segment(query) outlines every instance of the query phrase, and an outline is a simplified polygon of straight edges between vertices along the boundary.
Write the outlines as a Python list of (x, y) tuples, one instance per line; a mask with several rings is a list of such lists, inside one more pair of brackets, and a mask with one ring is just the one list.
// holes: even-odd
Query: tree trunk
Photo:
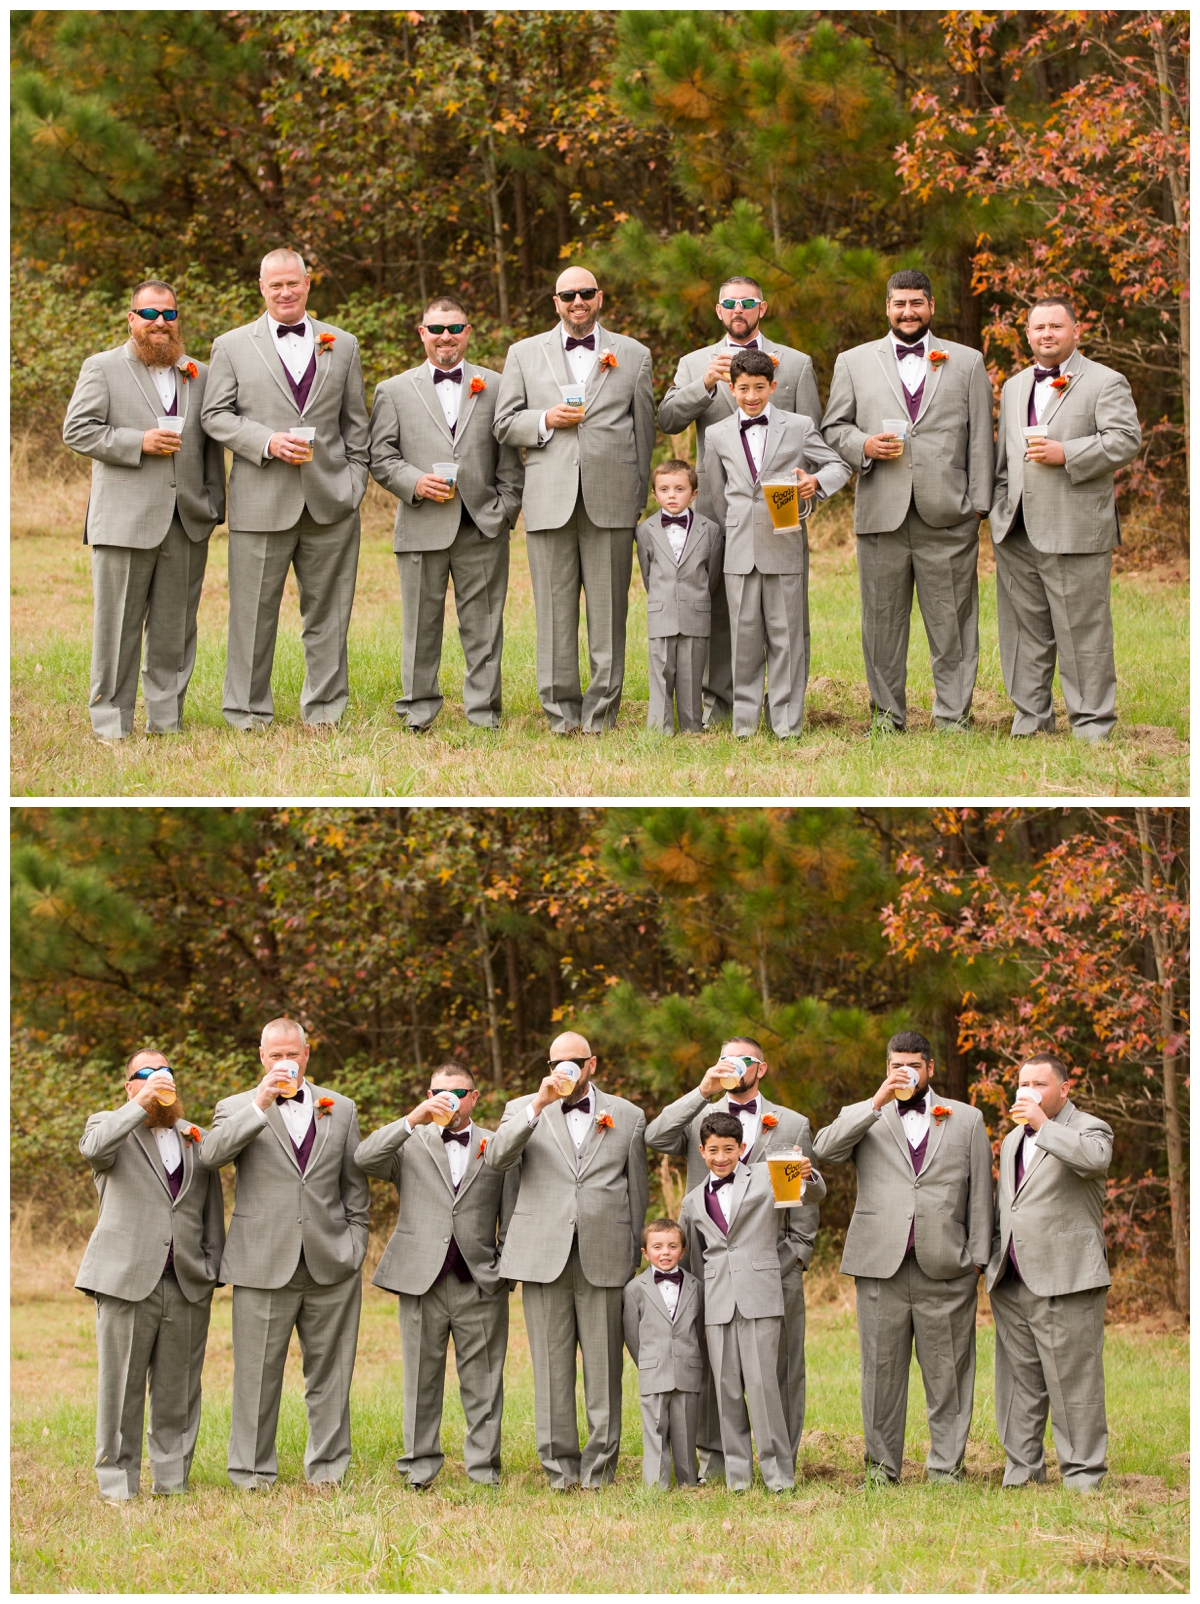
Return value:
[(503, 223), (494, 138), (490, 127), (487, 134), (487, 152), (485, 167), (491, 210), (493, 237), (493, 246), (496, 264), (499, 320), (502, 326), (508, 326), (510, 319), (508, 292), (504, 250)]
[(483, 917), (477, 917), (475, 926), (482, 963), (484, 977), (489, 1025), (488, 1029), (493, 1083), (497, 1086), (503, 1085), (503, 1073), (500, 1040), (499, 1020), (496, 1002), (496, 992), (490, 945), (490, 937)]
[(982, 327), (981, 304), (972, 287), (973, 255), (969, 247), (960, 244), (957, 250), (959, 317), (959, 336), (961, 343), (982, 352)]
[(548, 947), (547, 952), (548, 959), (547, 976), (550, 1006), (551, 1023), (555, 1022), (554, 1017), (561, 1006), (561, 977), (556, 953)]
[(519, 290), (523, 308), (528, 304), (532, 291), (532, 269), (530, 251), (526, 180), (523, 171), (516, 169), (513, 176), (519, 270)]
[[(1187, 219), (1185, 213), (1187, 198), (1186, 184), (1176, 162), (1167, 157), (1165, 161), (1178, 240), (1177, 252), (1178, 274), (1181, 291), (1178, 299), (1185, 464), (1190, 492), (1190, 342), (1188, 286), (1190, 257)], [(1172, 140), (1171, 117), (1172, 93), (1168, 55), (1161, 24), (1153, 35), (1153, 49), (1158, 83), (1160, 128), (1166, 146), (1169, 150)]]
[(521, 997), (521, 985), (517, 942), (514, 936), (510, 935), (505, 937), (511, 1024), (514, 1048), (518, 1059), (524, 1055), (524, 1033)]
[(764, 1015), (770, 1011), (771, 1004), (770, 1000), (766, 945), (765, 935), (760, 931), (758, 937), (758, 952), (760, 985)]

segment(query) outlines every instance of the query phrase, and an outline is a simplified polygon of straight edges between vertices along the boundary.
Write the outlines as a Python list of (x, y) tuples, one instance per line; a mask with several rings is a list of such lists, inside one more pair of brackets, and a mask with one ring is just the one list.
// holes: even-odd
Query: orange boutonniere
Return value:
[(199, 1144), (202, 1138), (202, 1133), (198, 1127), (191, 1124), (184, 1133), (185, 1139), (190, 1143)]
[(766, 353), (770, 356), (773, 366), (777, 368), (779, 366), (780, 360), (779, 355), (772, 353)]
[(947, 361), (949, 357), (949, 353), (941, 350), (931, 350), (928, 359), (931, 365), (935, 370)]
[(613, 1129), (614, 1121), (609, 1113), (605, 1112), (598, 1115), (596, 1122), (597, 1127), (601, 1130)]
[(937, 1104), (932, 1108), (932, 1115), (938, 1126), (951, 1116), (952, 1110), (945, 1105)]
[(619, 365), (615, 352), (610, 349), (605, 349), (600, 356), (599, 361), (601, 368), (615, 368)]
[(778, 1123), (778, 1118), (771, 1114), (763, 1115), (762, 1124), (764, 1129), (773, 1129)]
[(334, 334), (327, 332), (322, 332), (317, 335), (316, 342), (317, 349), (320, 353), (325, 354), (329, 352), (334, 344), (336, 339)]
[(488, 1142), (488, 1137), (481, 1137), (478, 1156), (482, 1157), (485, 1153)]
[(475, 396), (483, 392), (486, 388), (486, 383), (481, 376), (476, 375), (470, 380), (469, 393), (471, 396)]
[(317, 1118), (319, 1119), (332, 1113), (334, 1106), (334, 1099), (327, 1097), (322, 1097), (317, 1099)]
[(1051, 380), (1051, 388), (1060, 393), (1067, 389), (1072, 379), (1073, 375), (1069, 374), (1060, 374)]
[(190, 359), (185, 358), (178, 363), (178, 370), (183, 376), (186, 381), (198, 378), (198, 367), (196, 363)]

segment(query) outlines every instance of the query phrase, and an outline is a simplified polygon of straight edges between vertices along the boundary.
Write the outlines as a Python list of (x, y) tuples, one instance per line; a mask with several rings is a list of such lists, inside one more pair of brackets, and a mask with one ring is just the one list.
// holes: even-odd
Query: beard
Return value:
[(171, 1104), (163, 1105), (156, 1100), (148, 1111), (146, 1124), (150, 1130), (172, 1128), (176, 1122), (185, 1118), (182, 1105), (177, 1097)]
[(915, 333), (909, 333), (892, 325), (892, 331), (896, 339), (907, 345), (914, 345), (923, 339), (931, 324), (927, 319)]
[(577, 324), (563, 316), (561, 320), (564, 328), (568, 334), (576, 338), (582, 337), (593, 332), (598, 321), (599, 315), (599, 309), (589, 308), (589, 316), (583, 324)]
[(167, 339), (160, 339), (151, 334), (151, 326), (132, 329), (131, 336), (138, 356), (142, 363), (149, 367), (171, 367), (184, 355), (184, 346), (177, 322), (167, 326)]

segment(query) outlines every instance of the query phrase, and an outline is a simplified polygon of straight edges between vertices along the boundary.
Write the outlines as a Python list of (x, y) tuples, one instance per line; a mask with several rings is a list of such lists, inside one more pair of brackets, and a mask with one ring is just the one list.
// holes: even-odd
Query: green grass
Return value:
[[(505, 719), (498, 733), (468, 726), (461, 705), (463, 664), (451, 607), (441, 675), (446, 704), (428, 735), (403, 732), (390, 708), (399, 690), (399, 589), (390, 544), (389, 499), (373, 488), (365, 505), (364, 538), (350, 639), (351, 703), (341, 729), (323, 734), (306, 733), (298, 719), (303, 667), (295, 586), (289, 581), (275, 666), (276, 723), (265, 735), (232, 732), (220, 716), (227, 602), (226, 537), (214, 536), (200, 618), (200, 647), (181, 737), (150, 738), (141, 733), (113, 749), (91, 739), (87, 711), (91, 610), (89, 555), (62, 510), (45, 520), (26, 514), (12, 547), (12, 792), (24, 796), (674, 796), (1187, 795), (1188, 590), (1181, 567), (1119, 575), (1114, 584), (1120, 722), (1114, 740), (1096, 749), (1070, 738), (1059, 696), (1059, 735), (1012, 743), (997, 650), (994, 569), (981, 561), (981, 666), (975, 705), (977, 732), (967, 739), (937, 735), (930, 727), (932, 688), (925, 635), (915, 608), (909, 662), (910, 733), (886, 743), (867, 740), (868, 703), (860, 646), (857, 576), (852, 544), (844, 539), (850, 506), (830, 510), (816, 530), (811, 587), (813, 654), (806, 734), (784, 744), (765, 733), (743, 742), (725, 733), (669, 739), (645, 730), (648, 693), (644, 590), (635, 576), (630, 603), (625, 695), (617, 728), (598, 742), (552, 738), (536, 696), (534, 615), (523, 539), (514, 539), (504, 655)], [(145, 725), (140, 699), (135, 729)]]
[(462, 1470), (463, 1421), (455, 1387), (448, 1386), (444, 1434), (447, 1463), (430, 1493), (402, 1489), (391, 1465), (401, 1441), (401, 1370), (394, 1298), (366, 1290), (352, 1403), (354, 1458), (342, 1490), (317, 1492), (302, 1483), (304, 1422), (298, 1355), (290, 1359), (279, 1431), (280, 1484), (269, 1494), (236, 1494), (224, 1477), (230, 1398), (230, 1292), (217, 1294), (210, 1336), (201, 1431), (189, 1498), (103, 1506), (96, 1494), (92, 1461), (95, 1362), (92, 1305), (78, 1293), (52, 1292), (16, 1299), (12, 1312), (12, 1589), (17, 1592), (862, 1592), (1160, 1592), (1187, 1590), (1188, 1362), (1186, 1338), (1110, 1328), (1106, 1345), (1111, 1473), (1100, 1496), (1083, 1499), (1062, 1490), (1053, 1461), (1047, 1486), (1004, 1493), (992, 1401), (993, 1327), (981, 1320), (974, 1418), (965, 1486), (935, 1489), (921, 1480), (926, 1438), (919, 1371), (912, 1372), (904, 1481), (900, 1488), (863, 1493), (856, 1332), (845, 1280), (830, 1276), (813, 1285), (808, 1338), (809, 1411), (796, 1492), (731, 1494), (721, 1487), (656, 1495), (640, 1486), (640, 1426), (635, 1373), (627, 1360), (622, 1451), (615, 1485), (595, 1496), (550, 1494), (535, 1454), (531, 1371), (517, 1297), (507, 1365), (502, 1482), (497, 1489), (473, 1487)]

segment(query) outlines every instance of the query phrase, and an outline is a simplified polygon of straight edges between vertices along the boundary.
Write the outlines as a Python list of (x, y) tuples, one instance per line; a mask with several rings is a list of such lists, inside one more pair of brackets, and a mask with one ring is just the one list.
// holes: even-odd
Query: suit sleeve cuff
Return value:
[(265, 1124), (267, 1118), (265, 1111), (260, 1108), (256, 1102), (252, 1100), (250, 1106), (258, 1117), (261, 1123)]
[(552, 437), (555, 431), (547, 427), (547, 412), (543, 411), (540, 415), (538, 421), (538, 446), (546, 444)]
[(405, 1116), (400, 1122), (401, 1127), (407, 1136), (411, 1136), (413, 1133), (413, 1129), (407, 1116)]

